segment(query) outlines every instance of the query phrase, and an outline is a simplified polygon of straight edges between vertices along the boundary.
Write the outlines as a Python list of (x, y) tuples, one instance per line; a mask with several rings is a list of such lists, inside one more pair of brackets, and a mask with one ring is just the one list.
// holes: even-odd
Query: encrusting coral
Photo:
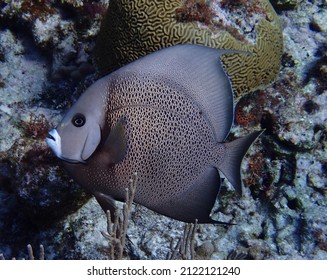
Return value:
[[(270, 83), (277, 75), (279, 71), (283, 46), (282, 30), (279, 18), (268, 0), (252, 1), (253, 8), (248, 12), (250, 17), (255, 12), (261, 17), (255, 27), (256, 39), (254, 43), (246, 42), (233, 28), (220, 24), (213, 24), (209, 17), (214, 15), (207, 1), (199, 0), (150, 0), (111, 0), (108, 11), (102, 24), (96, 45), (95, 54), (95, 61), (99, 70), (102, 75), (109, 73), (126, 64), (153, 51), (176, 44), (199, 44), (217, 48), (246, 51), (253, 55), (236, 53), (226, 54), (222, 60), (231, 79), (236, 97)], [(198, 22), (203, 24), (207, 27), (199, 27)], [(244, 9), (248, 10), (248, 2)]]

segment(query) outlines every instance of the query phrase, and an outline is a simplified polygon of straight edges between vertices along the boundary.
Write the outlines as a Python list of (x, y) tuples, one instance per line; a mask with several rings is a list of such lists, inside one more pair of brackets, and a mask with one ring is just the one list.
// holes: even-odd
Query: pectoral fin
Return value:
[(113, 127), (110, 132), (104, 144), (104, 150), (105, 152), (108, 156), (109, 162), (112, 164), (116, 164), (120, 162), (125, 158), (127, 151), (127, 146), (126, 125), (126, 121), (122, 116)]

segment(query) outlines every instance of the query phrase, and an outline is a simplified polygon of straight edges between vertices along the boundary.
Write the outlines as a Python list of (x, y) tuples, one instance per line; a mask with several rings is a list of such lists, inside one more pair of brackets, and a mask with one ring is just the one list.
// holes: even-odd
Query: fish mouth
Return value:
[(46, 138), (50, 140), (55, 141), (55, 139), (49, 132)]
[(62, 158), (61, 153), (62, 155), (61, 148), (61, 138), (56, 129), (52, 129), (48, 134), (46, 138), (46, 142), (47, 144), (55, 154), (58, 158)]
[(85, 163), (85, 161), (81, 160), (76, 160), (64, 157), (62, 154), (61, 143), (61, 138), (59, 134), (56, 129), (52, 129), (48, 134), (46, 138), (46, 142), (49, 147), (54, 153), (58, 158), (68, 163), (74, 164)]

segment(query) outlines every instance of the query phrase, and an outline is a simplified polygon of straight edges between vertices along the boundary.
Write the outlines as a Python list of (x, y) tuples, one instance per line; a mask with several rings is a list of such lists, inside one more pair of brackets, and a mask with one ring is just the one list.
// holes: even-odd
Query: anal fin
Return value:
[(162, 204), (158, 208), (158, 212), (175, 219), (189, 223), (194, 223), (196, 218), (199, 223), (230, 224), (211, 219), (210, 214), (215, 202), (220, 189), (221, 182), (218, 170), (213, 167), (208, 167), (190, 187), (178, 196)]
[(103, 210), (105, 212), (110, 211), (111, 219), (114, 220), (114, 215), (117, 209), (115, 202), (115, 200), (110, 196), (100, 192), (95, 192), (94, 195), (97, 201)]

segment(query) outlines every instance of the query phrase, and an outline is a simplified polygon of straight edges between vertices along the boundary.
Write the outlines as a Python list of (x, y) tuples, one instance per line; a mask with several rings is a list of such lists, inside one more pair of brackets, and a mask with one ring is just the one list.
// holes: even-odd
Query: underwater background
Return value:
[[(157, 0), (151, 3), (165, 3), (168, 11), (172, 7), (181, 7), (175, 24), (186, 26), (180, 37), (193, 41), (192, 30), (197, 30), (204, 42), (214, 46), (216, 38), (222, 45), (256, 52), (258, 61), (245, 63), (245, 73), (255, 73), (255, 83), (247, 85), (248, 78), (239, 83), (235, 80), (237, 100), (234, 125), (227, 142), (258, 129), (265, 129), (265, 133), (250, 149), (243, 161), (242, 174), (245, 186), (243, 196), (239, 197), (226, 179), (213, 210), (214, 219), (237, 224), (232, 226), (210, 225), (197, 225), (191, 238), (183, 236), (193, 231), (192, 227), (155, 213), (139, 205), (134, 205), (131, 210), (127, 233), (129, 242), (124, 258), (139, 259), (193, 258), (202, 259), (327, 259), (327, 210), (326, 203), (327, 175), (327, 6), (326, 0), (310, 1), (270, 1), (278, 15), (272, 17), (263, 0), (239, 1), (214, 0), (210, 1), (161, 1)], [(105, 16), (110, 1), (47, 0), (15, 1), (0, 0), (0, 250), (1, 258), (28, 258), (27, 244), (33, 245), (35, 257), (39, 255), (39, 244), (44, 245), (45, 259), (109, 259), (108, 241), (103, 232), (107, 232), (107, 219), (97, 202), (70, 178), (45, 143), (48, 131), (58, 123), (64, 114), (86, 88), (102, 75), (143, 54), (158, 43), (144, 32), (144, 46), (127, 45), (132, 26), (113, 10)], [(181, 251), (178, 243), (191, 240), (195, 252), (192, 256)], [(151, 0), (132, 0), (140, 5), (132, 8), (138, 11), (148, 6)], [(103, 18), (109, 27), (97, 38)], [(111, 53), (116, 53), (116, 65), (108, 67)], [(271, 38), (272, 45), (262, 43), (262, 38)], [(124, 26), (117, 32), (111, 31), (111, 26)], [(120, 8), (126, 1), (112, 0)], [(262, 16), (269, 24), (260, 25)], [(229, 34), (236, 39), (230, 44)], [(164, 19), (170, 15), (160, 11)], [(119, 53), (125, 46), (127, 51)]]

